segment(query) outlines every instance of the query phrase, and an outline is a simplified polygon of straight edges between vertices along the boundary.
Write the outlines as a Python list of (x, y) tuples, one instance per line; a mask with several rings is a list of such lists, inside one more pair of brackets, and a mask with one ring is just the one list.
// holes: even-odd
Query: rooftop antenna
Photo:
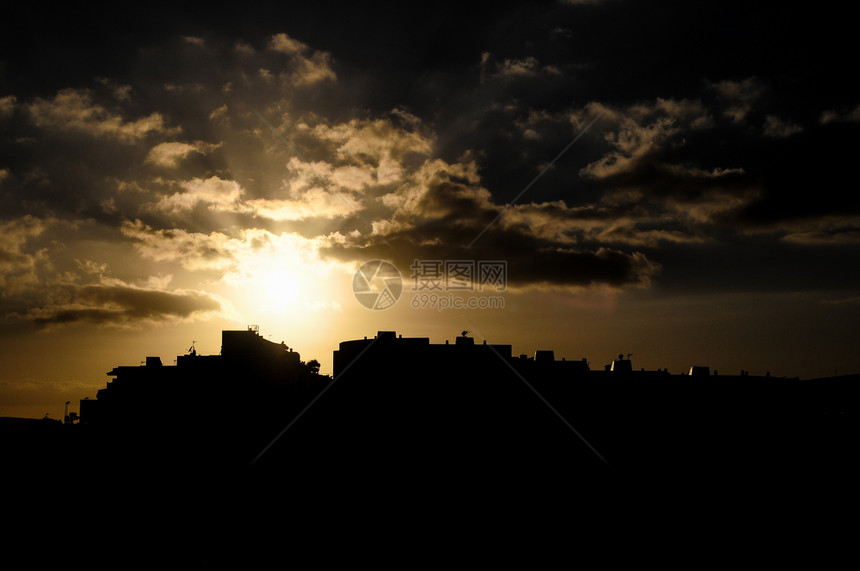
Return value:
[(469, 333), (469, 331), (465, 330), (463, 331), (462, 332), (462, 336), (465, 337), (466, 337), (467, 333)]
[(632, 353), (628, 353), (627, 355), (627, 359), (630, 360), (630, 358), (632, 355)]

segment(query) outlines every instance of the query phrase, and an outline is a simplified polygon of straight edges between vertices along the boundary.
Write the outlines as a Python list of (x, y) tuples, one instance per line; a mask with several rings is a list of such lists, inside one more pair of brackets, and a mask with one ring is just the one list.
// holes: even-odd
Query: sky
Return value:
[[(542, 349), (601, 368), (619, 354), (630, 354), (634, 366), (680, 373), (695, 364), (722, 371), (804, 378), (860, 372), (860, 264), (860, 205), (854, 181), (860, 102), (850, 57), (856, 53), (855, 24), (825, 3), (791, 6), (778, 2), (641, 2), (621, 0), (558, 0), (553, 2), (315, 3), (253, 2), (202, 8), (160, 2), (112, 7), (44, 6), (37, 1), (8, 7), (0, 54), (0, 416), (62, 417), (64, 402), (95, 396), (111, 368), (159, 355), (167, 365), (193, 345), (202, 354), (218, 354), (221, 330), (257, 325), (265, 338), (285, 343), (329, 372), (337, 343), (388, 330), (441, 343), (467, 331), (478, 340), (511, 345), (515, 355)], [(368, 308), (356, 292), (393, 293), (386, 307)], [(395, 273), (369, 275), (384, 260)]]

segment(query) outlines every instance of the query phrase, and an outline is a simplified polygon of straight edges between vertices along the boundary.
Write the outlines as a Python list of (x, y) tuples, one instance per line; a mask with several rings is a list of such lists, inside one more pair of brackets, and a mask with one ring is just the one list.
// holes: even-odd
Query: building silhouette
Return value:
[(60, 423), (67, 460), (80, 468), (125, 466), (137, 469), (240, 470), (324, 480), (334, 474), (359, 472), (373, 482), (387, 474), (407, 474), (438, 483), (454, 472), (486, 483), (500, 478), (567, 481), (615, 468), (640, 472), (678, 469), (712, 473), (739, 468), (807, 470), (812, 466), (842, 466), (857, 438), (858, 375), (806, 380), (751, 375), (745, 370), (735, 375), (720, 373), (698, 363), (682, 374), (635, 368), (628, 354), (593, 367), (586, 359), (557, 359), (552, 349), (514, 356), (511, 345), (478, 342), (465, 331), (442, 343), (381, 330), (369, 338), (342, 341), (332, 355), (333, 376), (318, 375), (318, 364), (303, 362), (299, 353), (282, 343), (268, 342), (253, 325), (246, 330), (223, 331), (219, 355), (200, 355), (193, 346), (172, 365), (165, 365), (159, 356), (147, 356), (141, 365), (113, 367), (105, 387), (80, 401), (79, 422)]
[[(324, 539), (313, 555), (340, 548), (356, 537), (376, 551), (416, 540), (426, 550), (456, 534), (471, 543), (477, 531), (492, 536), (495, 545), (543, 546), (552, 536), (567, 554), (575, 534), (563, 522), (573, 520), (615, 548), (624, 519), (635, 536), (660, 525), (669, 503), (698, 537), (716, 507), (732, 506), (725, 519), (711, 521), (721, 542), (728, 522), (733, 530), (747, 505), (759, 506), (763, 490), (769, 490), (779, 508), (794, 510), (800, 497), (818, 502), (825, 490), (834, 503), (855, 489), (859, 374), (806, 380), (719, 372), (697, 363), (683, 373), (637, 369), (628, 354), (592, 366), (587, 360), (559, 358), (550, 348), (517, 355), (510, 345), (478, 342), (465, 331), (440, 344), (383, 330), (367, 338), (342, 341), (332, 355), (333, 376), (324, 376), (286, 345), (269, 342), (253, 329), (223, 332), (220, 353), (200, 356), (193, 346), (171, 366), (150, 355), (139, 365), (113, 367), (106, 386), (81, 402), (79, 421), (0, 422), (6, 476), (18, 470), (22, 478), (9, 490), (35, 489), (25, 498), (44, 497), (49, 508), (64, 510), (56, 530), (79, 532), (88, 560), (124, 564), (142, 556), (163, 564), (180, 548), (191, 566), (205, 553), (208, 561), (248, 567), (250, 557), (265, 555), (265, 565)], [(382, 538), (375, 523), (382, 518), (391, 523)], [(40, 468), (35, 478), (20, 466)]]
[(293, 442), (325, 442), (329, 451), (339, 446), (345, 459), (355, 450), (384, 464), (384, 459), (397, 458), (397, 464), (452, 466), (481, 473), (550, 474), (563, 478), (602, 471), (608, 466), (639, 471), (678, 469), (717, 473), (745, 468), (802, 470), (846, 462), (845, 441), (855, 436), (858, 376), (809, 380), (740, 374), (712, 374), (709, 366), (693, 365), (686, 373), (672, 374), (666, 369), (636, 370), (623, 354), (602, 367), (591, 368), (586, 359), (556, 359), (552, 350), (536, 350), (533, 355), (512, 355), (511, 345), (478, 343), (464, 331), (452, 341), (433, 345), (428, 338), (405, 338), (392, 331), (380, 331), (372, 338), (344, 341), (333, 354), (334, 383), (326, 395), (324, 406), (314, 407), (302, 420), (305, 431), (293, 430)]
[(80, 425), (86, 432), (112, 438), (113, 454), (124, 454), (143, 462), (169, 462), (189, 466), (199, 463), (206, 466), (247, 464), (264, 445), (273, 432), (283, 427), (282, 422), (296, 415), (331, 379), (318, 374), (316, 368), (302, 361), (299, 353), (282, 343), (274, 343), (263, 338), (255, 325), (243, 330), (223, 330), (221, 350), (218, 355), (200, 355), (193, 345), (187, 354), (177, 356), (175, 365), (164, 365), (159, 357), (149, 355), (140, 366), (117, 366), (106, 374), (114, 378), (98, 391), (95, 399), (86, 398), (80, 401)]

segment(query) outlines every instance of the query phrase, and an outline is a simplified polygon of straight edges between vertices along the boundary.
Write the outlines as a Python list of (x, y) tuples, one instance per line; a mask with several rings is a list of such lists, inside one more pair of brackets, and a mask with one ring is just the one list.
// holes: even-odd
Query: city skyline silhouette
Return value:
[[(297, 541), (292, 550), (305, 556), (321, 548), (316, 530), (332, 525), (332, 515), (354, 523), (352, 514), (394, 514), (414, 532), (428, 533), (438, 525), (426, 513), (451, 514), (470, 509), (486, 534), (515, 533), (520, 541), (548, 541), (559, 530), (547, 511), (576, 508), (586, 532), (613, 522), (620, 510), (741, 507), (791, 493), (793, 500), (839, 493), (853, 480), (858, 435), (858, 373), (815, 379), (719, 372), (699, 363), (682, 372), (636, 368), (630, 354), (620, 353), (608, 363), (556, 357), (553, 349), (536, 349), (531, 355), (511, 353), (511, 345), (479, 341), (464, 329), (442, 344), (385, 330), (363, 338), (342, 341), (333, 352), (334, 375), (320, 375), (317, 359), (303, 360), (296, 348), (264, 339), (256, 325), (242, 330), (222, 330), (222, 349), (215, 355), (201, 354), (193, 343), (171, 366), (151, 354), (135, 365), (117, 365), (106, 373), (112, 379), (94, 396), (82, 396), (79, 416), (70, 407), (64, 423), (48, 419), (0, 419), (0, 439), (6, 474), (18, 490), (46, 485), (41, 493), (25, 496), (30, 503), (78, 498), (82, 515), (124, 523), (89, 552), (91, 561), (125, 561), (125, 545), (147, 536), (138, 530), (146, 518), (181, 513), (181, 520), (163, 523), (177, 539), (147, 543), (150, 550), (134, 557), (141, 562), (162, 558), (167, 548), (175, 560), (219, 559), (237, 565), (264, 564), (284, 555), (277, 534), (286, 527)], [(388, 532), (405, 546), (418, 538), (401, 527)], [(364, 544), (373, 532), (359, 527), (346, 535)], [(272, 524), (266, 513), (290, 514), (285, 524)], [(63, 540), (79, 538), (84, 528), (60, 534)], [(195, 526), (191, 535), (180, 529), (183, 522)], [(242, 546), (260, 544), (252, 553)], [(468, 522), (450, 522), (455, 530)]]
[[(332, 355), (334, 375), (321, 375), (316, 358), (305, 362), (294, 348), (264, 339), (255, 325), (243, 330), (222, 330), (222, 348), (216, 356), (199, 354), (194, 344), (170, 366), (149, 354), (139, 365), (117, 365), (107, 373), (111, 380), (94, 395), (82, 395), (78, 412), (67, 403), (63, 428), (89, 446), (110, 434), (82, 465), (124, 458), (151, 466), (175, 464), (191, 469), (244, 469), (257, 465), (285, 469), (284, 461), (300, 451), (312, 457), (323, 449), (343, 462), (352, 454), (377, 455), (377, 461), (439, 455), (435, 460), (478, 458), (534, 467), (539, 449), (544, 461), (563, 459), (564, 469), (589, 470), (597, 467), (641, 470), (653, 464), (691, 466), (704, 461), (713, 469), (740, 464), (790, 463), (796, 469), (806, 462), (843, 462), (856, 414), (857, 373), (816, 379), (751, 375), (747, 370), (720, 372), (700, 363), (676, 373), (634, 367), (630, 354), (621, 353), (609, 363), (597, 365), (587, 359), (556, 359), (553, 349), (537, 349), (531, 354), (512, 354), (511, 345), (479, 343), (465, 330), (444, 343), (432, 344), (427, 337), (404, 337), (393, 331), (380, 331), (370, 338), (342, 341)], [(59, 430), (60, 423), (42, 419), (41, 426)], [(531, 460), (515, 461), (517, 452)], [(32, 457), (42, 454), (37, 446)]]

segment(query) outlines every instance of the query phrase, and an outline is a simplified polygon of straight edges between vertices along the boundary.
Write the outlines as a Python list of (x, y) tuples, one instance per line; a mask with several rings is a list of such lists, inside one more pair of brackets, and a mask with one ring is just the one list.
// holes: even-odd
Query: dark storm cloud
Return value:
[(173, 292), (139, 288), (123, 284), (100, 284), (74, 287), (67, 294), (70, 298), (65, 302), (35, 309), (27, 317), (40, 326), (60, 325), (81, 322), (117, 326), (126, 326), (146, 322), (171, 321), (195, 317), (195, 314), (212, 314), (221, 310), (221, 304), (209, 295), (198, 292)]
[(163, 115), (157, 112), (134, 116), (124, 111), (120, 102), (91, 89), (63, 89), (48, 98), (37, 97), (18, 101), (14, 116), (0, 121), (4, 127), (0, 141), (0, 159), (8, 176), (1, 182), (3, 192), (0, 196), (4, 216), (27, 214), (36, 216), (55, 215), (65, 218), (104, 216), (106, 207), (117, 192), (116, 182), (135, 173), (148, 143), (160, 136), (174, 136), (179, 129), (167, 125)]
[(373, 243), (360, 247), (331, 246), (323, 251), (323, 255), (329, 255), (342, 260), (365, 261), (375, 259), (390, 260), (406, 276), (415, 261), (504, 261), (508, 267), (507, 287), (524, 289), (548, 287), (563, 289), (574, 289), (601, 284), (619, 287), (647, 287), (659, 271), (659, 266), (651, 261), (642, 253), (631, 253), (605, 248), (594, 251), (550, 246), (526, 236), (514, 234), (490, 235), (487, 243), (479, 248), (467, 248), (463, 246), (434, 243), (439, 234), (434, 232), (427, 234), (434, 237), (423, 244), (414, 240), (424, 237), (424, 232), (411, 232), (407, 235), (395, 235), (387, 237), (385, 243)]
[(321, 250), (322, 254), (344, 260), (389, 259), (404, 271), (412, 265), (413, 260), (506, 260), (509, 270), (509, 284), (515, 287), (582, 287), (598, 284), (618, 286), (647, 286), (659, 270), (659, 266), (640, 253), (620, 251), (602, 247), (580, 249), (557, 235), (542, 236), (532, 226), (507, 222), (502, 208), (492, 203), (490, 193), (477, 185), (478, 179), (474, 166), (467, 163), (456, 165), (437, 164), (423, 174), (426, 178), (413, 189), (415, 194), (398, 197), (390, 224), (378, 226), (380, 233), (365, 240), (341, 241)]

